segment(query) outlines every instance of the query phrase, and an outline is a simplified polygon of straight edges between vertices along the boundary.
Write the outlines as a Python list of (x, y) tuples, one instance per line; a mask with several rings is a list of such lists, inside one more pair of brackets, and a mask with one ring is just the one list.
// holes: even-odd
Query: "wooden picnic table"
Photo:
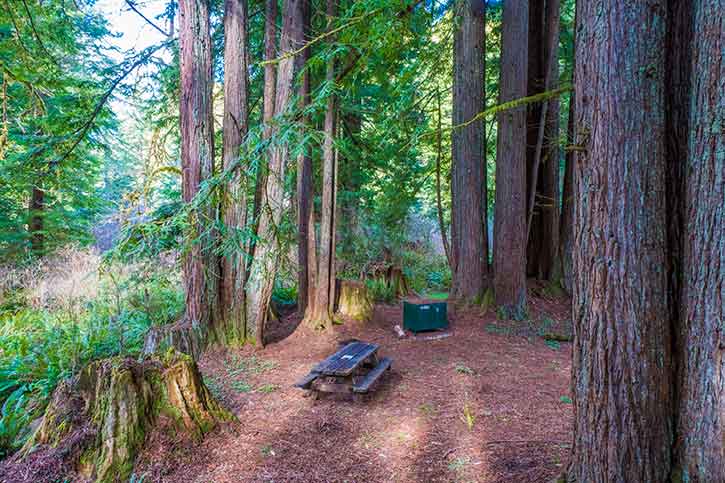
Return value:
[(352, 394), (354, 398), (370, 391), (373, 385), (385, 371), (390, 369), (392, 360), (388, 358), (378, 358), (377, 352), (380, 347), (376, 344), (354, 341), (347, 344), (335, 353), (319, 363), (302, 379), (294, 386), (310, 391), (314, 397), (318, 397), (320, 393), (341, 393)]

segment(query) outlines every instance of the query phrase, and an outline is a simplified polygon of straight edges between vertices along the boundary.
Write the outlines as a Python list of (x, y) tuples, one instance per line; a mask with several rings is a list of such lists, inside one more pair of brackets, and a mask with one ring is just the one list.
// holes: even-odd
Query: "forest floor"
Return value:
[[(545, 330), (571, 331), (569, 301), (531, 294), (529, 322), (500, 322), (491, 310), (483, 315), (479, 309), (449, 309), (450, 337), (431, 340), (424, 334), (398, 339), (391, 328), (402, 323), (401, 305), (377, 305), (373, 321), (366, 324), (344, 323), (329, 338), (299, 331), (264, 348), (207, 353), (199, 365), (212, 392), (234, 411), (240, 421), (224, 425), (210, 434), (200, 445), (170, 441), (168, 437), (151, 440), (136, 466), (136, 477), (144, 476), (143, 482), (525, 482), (549, 482), (562, 473), (569, 452), (572, 427), (572, 406), (569, 397), (571, 344), (544, 341), (539, 335)], [(314, 400), (292, 385), (321, 360), (336, 350), (338, 341), (354, 338), (379, 344), (381, 355), (393, 358), (392, 370), (367, 401), (359, 402), (327, 396)], [(293, 332), (300, 320), (291, 314), (270, 328), (272, 338), (279, 339)]]

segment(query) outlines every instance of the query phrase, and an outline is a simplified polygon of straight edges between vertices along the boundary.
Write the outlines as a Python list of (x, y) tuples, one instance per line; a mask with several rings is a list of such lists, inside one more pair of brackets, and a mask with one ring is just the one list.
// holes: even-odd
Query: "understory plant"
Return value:
[(75, 374), (90, 361), (117, 355), (139, 355), (145, 334), (152, 325), (167, 323), (179, 317), (183, 309), (183, 295), (180, 290), (178, 276), (174, 267), (107, 264), (103, 264), (97, 256), (87, 253), (70, 259), (85, 258), (87, 263), (47, 263), (53, 270), (37, 271), (20, 286), (14, 285), (11, 297), (6, 293), (0, 306), (0, 459), (20, 447), (28, 436), (30, 423), (41, 416), (57, 384)]

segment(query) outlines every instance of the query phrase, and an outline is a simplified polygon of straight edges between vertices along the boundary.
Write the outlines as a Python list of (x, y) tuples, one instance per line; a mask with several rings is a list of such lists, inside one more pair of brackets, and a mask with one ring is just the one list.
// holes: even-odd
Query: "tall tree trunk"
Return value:
[(671, 464), (672, 418), (671, 333), (667, 305), (667, 277), (665, 271), (666, 233), (664, 187), (665, 164), (664, 141), (664, 42), (666, 11), (665, 1), (635, 2), (627, 0), (579, 0), (577, 7), (576, 84), (576, 128), (580, 149), (575, 166), (575, 231), (573, 315), (575, 328), (573, 354), (574, 441), (568, 476), (569, 481), (667, 482)]
[(567, 142), (568, 148), (565, 158), (565, 168), (562, 197), (562, 208), (559, 229), (559, 262), (561, 281), (561, 286), (567, 294), (572, 295), (573, 281), (572, 261), (573, 253), (573, 224), (575, 200), (573, 189), (575, 145), (575, 134), (574, 130), (575, 122), (575, 96), (572, 91), (569, 101), (569, 108), (567, 134)]
[[(557, 254), (559, 214), (559, 152), (558, 148), (559, 124), (559, 103), (557, 97), (529, 107), (527, 126), (527, 192), (531, 195), (527, 201), (528, 224), (527, 229), (527, 274), (542, 279), (551, 279)], [(529, 15), (529, 43), (528, 96), (556, 88), (559, 75), (558, 51), (559, 37), (560, 7), (559, 0), (532, 0)]]
[[(456, 246), (454, 250), (456, 263), (453, 275), (453, 294), (455, 298), (469, 301), (481, 297), (488, 271), (487, 212), (485, 141), (485, 123), (482, 119), (452, 130), (452, 208), (456, 222), (453, 226), (452, 243)], [(452, 122), (454, 126), (468, 122), (485, 108), (485, 2), (466, 0), (460, 3), (457, 28), (454, 39), (453, 107)]]
[[(247, 304), (247, 338), (255, 338), (259, 344), (264, 345), (264, 327), (266, 322), (279, 259), (279, 242), (277, 238), (277, 231), (281, 221), (284, 208), (284, 184), (289, 154), (289, 147), (284, 141), (271, 146), (269, 173), (265, 188), (262, 192), (258, 228), (258, 240), (246, 287)], [(290, 109), (294, 78), (295, 56), (283, 55), (298, 49), (303, 42), (302, 11), (302, 0), (285, 0), (283, 11), (283, 20), (280, 45), (281, 57), (277, 64), (275, 108), (275, 117)], [(271, 137), (277, 133), (273, 126)]]
[[(337, 160), (335, 144), (337, 117), (337, 106), (335, 93), (331, 92), (328, 98), (324, 124), (323, 167), (321, 217), (320, 236), (320, 246), (316, 281), (314, 306), (305, 317), (308, 324), (317, 329), (324, 329), (330, 327), (332, 323), (335, 283), (335, 226), (337, 178)], [(327, 0), (328, 32), (332, 27), (336, 12), (336, 5), (335, 0)], [(335, 58), (329, 58), (327, 66), (326, 79), (327, 83), (335, 83)]]
[(225, 0), (224, 25), (225, 40), (224, 53), (224, 104), (223, 127), (223, 167), (225, 171), (232, 170), (224, 201), (223, 212), (226, 236), (235, 240), (232, 253), (225, 253), (222, 259), (221, 301), (224, 312), (223, 321), (214, 330), (213, 337), (219, 342), (227, 345), (243, 343), (246, 338), (244, 297), (245, 265), (245, 254), (246, 244), (242, 243), (241, 234), (246, 225), (246, 193), (242, 171), (241, 160), (242, 156), (241, 149), (244, 138), (248, 130), (247, 0)]
[[(263, 106), (262, 120), (263, 124), (263, 140), (269, 140), (272, 134), (272, 120), (275, 114), (277, 65), (271, 62), (264, 65)], [(265, 9), (264, 54), (264, 59), (269, 62), (277, 57), (277, 32), (278, 0), (266, 0)], [(258, 230), (259, 217), (262, 204), (263, 192), (265, 188), (269, 167), (263, 162), (269, 160), (262, 158), (257, 168), (253, 209), (254, 223)]]
[[(679, 353), (678, 407), (673, 481), (725, 482), (723, 432), (725, 425), (725, 367), (722, 359), (724, 340), (722, 333), (725, 321), (725, 137), (722, 130), (725, 125), (725, 37), (725, 3), (721, 0), (694, 0), (694, 21), (692, 49), (693, 56), (692, 82), (687, 155), (685, 205), (682, 248), (684, 257), (680, 312), (678, 346), (682, 349)], [(684, 27), (685, 37), (690, 29)]]
[[(212, 102), (212, 54), (208, 0), (180, 0), (180, 12), (179, 38), (180, 42), (180, 72), (181, 84), (180, 109), (182, 184), (183, 202), (190, 203), (198, 192), (201, 183), (212, 176), (214, 169), (214, 156)], [(219, 317), (218, 288), (219, 260), (215, 252), (216, 232), (208, 229), (216, 220), (216, 207), (208, 203), (192, 214), (191, 227), (191, 236), (195, 239), (184, 259), (183, 266), (186, 301), (186, 319), (193, 325), (199, 325), (206, 329)]]
[[(496, 304), (507, 318), (524, 319), (527, 311), (525, 266), (526, 261), (526, 106), (502, 112), (498, 116), (498, 137), (496, 170), (495, 241), (494, 249), (495, 297)], [(502, 103), (526, 96), (527, 83), (528, 0), (510, 0), (503, 3), (502, 57), (501, 62), (500, 99)]]
[[(310, 302), (311, 295), (314, 291), (314, 276), (316, 268), (314, 225), (314, 202), (312, 160), (309, 147), (305, 147), (304, 152), (299, 155), (297, 161), (298, 245), (298, 292), (297, 309), (300, 314), (304, 314)], [(301, 102), (303, 111), (310, 104), (310, 73), (304, 70), (300, 93)], [(303, 7), (303, 34), (306, 43), (311, 36), (311, 9), (310, 0), (304, 0)], [(305, 48), (300, 57), (300, 65), (303, 69), (310, 56), (310, 48)], [(302, 122), (306, 129), (310, 129), (310, 117), (303, 113)]]
[[(437, 93), (437, 109), (438, 113), (437, 124), (437, 137), (436, 174), (436, 200), (439, 225), (443, 247), (449, 266), (453, 270), (454, 264), (447, 234), (447, 227), (445, 226), (442, 202), (441, 175), (442, 141), (442, 110), (441, 95), (440, 90)], [(486, 233), (484, 230), (484, 237), (486, 237)]]
[(32, 186), (30, 199), (28, 207), (29, 220), (28, 225), (28, 230), (30, 237), (30, 245), (31, 253), (36, 256), (40, 256), (44, 254), (45, 248), (44, 222), (45, 212), (45, 191), (42, 187), (40, 180)]
[[(341, 218), (345, 221), (344, 226), (339, 232), (339, 246), (343, 253), (348, 254), (354, 253), (355, 247), (355, 240), (362, 236), (359, 229), (360, 190), (363, 182), (361, 172), (362, 168), (360, 164), (361, 157), (352, 149), (341, 163), (338, 175), (340, 179), (340, 191), (344, 193), (339, 202), (339, 211)], [(351, 145), (359, 148), (359, 140), (362, 129), (362, 116), (359, 111), (362, 107), (361, 99), (356, 98), (355, 93), (348, 94), (353, 98), (348, 101), (352, 107), (349, 111), (340, 113), (341, 125), (344, 129), (341, 130), (341, 136), (344, 134), (351, 141)], [(347, 63), (348, 66), (352, 65), (356, 57), (352, 57)]]

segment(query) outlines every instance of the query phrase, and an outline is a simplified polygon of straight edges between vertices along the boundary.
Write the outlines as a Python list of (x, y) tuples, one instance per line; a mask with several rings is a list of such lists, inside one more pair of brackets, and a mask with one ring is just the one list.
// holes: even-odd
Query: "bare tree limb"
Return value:
[(168, 33), (147, 17), (139, 10), (137, 8), (133, 0), (125, 0), (125, 2), (129, 7), (133, 11), (137, 14), (151, 26), (162, 34), (167, 37), (171, 37), (173, 35), (173, 31)]

